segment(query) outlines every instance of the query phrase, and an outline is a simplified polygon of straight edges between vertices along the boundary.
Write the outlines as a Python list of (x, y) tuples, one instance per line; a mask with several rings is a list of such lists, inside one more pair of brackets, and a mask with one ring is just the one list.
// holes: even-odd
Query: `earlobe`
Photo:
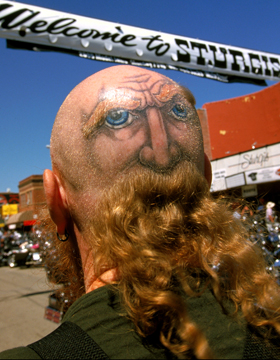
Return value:
[(66, 229), (69, 218), (69, 213), (66, 205), (65, 192), (59, 185), (58, 179), (54, 173), (50, 170), (45, 170), (43, 175), (46, 200), (50, 215), (53, 221), (57, 227), (57, 232), (60, 234), (64, 234)]
[(204, 175), (208, 183), (210, 189), (211, 186), (212, 180), (212, 169), (210, 161), (207, 155), (204, 152)]

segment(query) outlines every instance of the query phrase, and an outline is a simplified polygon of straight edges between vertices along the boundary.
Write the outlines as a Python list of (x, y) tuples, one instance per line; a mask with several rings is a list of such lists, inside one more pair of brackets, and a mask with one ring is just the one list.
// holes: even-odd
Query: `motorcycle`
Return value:
[(23, 237), (15, 239), (10, 236), (5, 238), (3, 244), (1, 251), (1, 256), (0, 261), (1, 265), (6, 265), (12, 268), (17, 266), (21, 266), (25, 265), (28, 267), (32, 265), (42, 265), (42, 258), (39, 249), (39, 244), (35, 243), (25, 234)]
[(260, 246), (267, 264), (266, 270), (273, 275), (277, 283), (280, 285), (280, 240), (279, 223), (275, 222), (272, 226), (268, 227), (264, 227), (264, 223), (255, 219), (251, 228), (252, 230), (253, 238), (252, 240)]
[(15, 267), (16, 265), (24, 263), (26, 258), (28, 254), (28, 250), (20, 247), (21, 244), (23, 239), (19, 238), (15, 239), (11, 236), (8, 236), (4, 238), (3, 246), (1, 249), (1, 265), (7, 265), (11, 267)]
[(40, 247), (38, 243), (33, 244), (32, 242), (28, 247), (29, 252), (25, 261), (25, 265), (28, 267), (33, 266), (38, 266), (42, 265), (43, 260), (40, 251)]

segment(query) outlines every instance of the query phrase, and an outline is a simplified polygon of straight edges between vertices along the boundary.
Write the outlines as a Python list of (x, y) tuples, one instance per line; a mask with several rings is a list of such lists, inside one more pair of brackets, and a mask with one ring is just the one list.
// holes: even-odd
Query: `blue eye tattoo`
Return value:
[(132, 122), (133, 118), (129, 111), (122, 109), (118, 109), (116, 110), (111, 110), (107, 115), (105, 119), (105, 123), (110, 127), (115, 129), (122, 128), (129, 125)]
[(179, 103), (175, 105), (171, 110), (173, 114), (176, 118), (180, 120), (182, 119), (186, 119), (187, 115), (187, 108), (182, 104)]

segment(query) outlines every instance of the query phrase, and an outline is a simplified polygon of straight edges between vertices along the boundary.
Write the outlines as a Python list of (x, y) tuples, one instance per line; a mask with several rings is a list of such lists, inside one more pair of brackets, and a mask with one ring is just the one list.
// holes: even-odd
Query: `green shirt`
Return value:
[[(131, 323), (125, 316), (121, 315), (121, 308), (118, 299), (108, 287), (104, 286), (93, 291), (79, 298), (69, 309), (64, 317), (63, 321), (70, 321), (75, 323), (88, 333), (111, 359), (131, 359), (135, 358), (142, 359), (166, 359), (171, 357), (164, 348), (157, 348), (151, 345), (144, 344), (142, 338), (135, 333)], [(246, 334), (245, 327), (245, 323), (239, 323), (229, 316), (224, 314), (220, 306), (210, 290), (206, 290), (201, 297), (187, 298), (188, 312), (193, 321), (203, 330), (216, 359), (241, 359), (243, 355)], [(20, 347), (0, 353), (0, 359), (40, 359), (40, 357), (32, 350), (27, 347)]]

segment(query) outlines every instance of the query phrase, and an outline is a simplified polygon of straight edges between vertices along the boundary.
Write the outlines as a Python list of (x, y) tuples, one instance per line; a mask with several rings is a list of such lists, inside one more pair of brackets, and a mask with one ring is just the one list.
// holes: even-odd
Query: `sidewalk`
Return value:
[(44, 312), (45, 308), (48, 304), (48, 296), (52, 290), (46, 280), (45, 270), (42, 268), (23, 268), (18, 267), (14, 268), (4, 267), (0, 267), (0, 351), (19, 346), (25, 346), (41, 338), (56, 329), (58, 325), (48, 320), (44, 319)]

